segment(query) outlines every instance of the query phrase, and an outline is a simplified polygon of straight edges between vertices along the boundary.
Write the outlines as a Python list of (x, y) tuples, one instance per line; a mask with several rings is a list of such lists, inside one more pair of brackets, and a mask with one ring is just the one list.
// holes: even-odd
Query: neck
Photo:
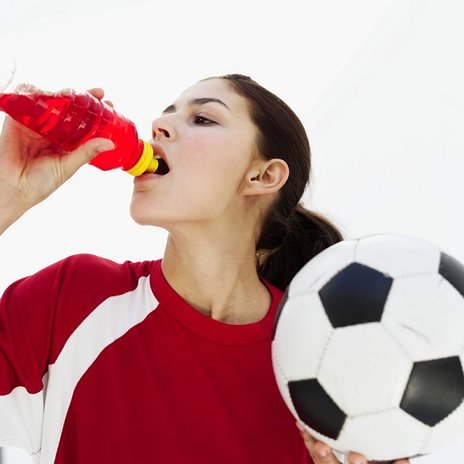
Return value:
[[(163, 261), (163, 272), (170, 284), (179, 295), (198, 311), (214, 319), (231, 324), (245, 324), (259, 321), (265, 316), (270, 304), (270, 294), (265, 286), (260, 280), (256, 272), (254, 240), (252, 236), (246, 237), (235, 227), (217, 227), (212, 231), (210, 226), (206, 232), (200, 228), (195, 229), (190, 226), (188, 231), (170, 232)], [(238, 230), (235, 237), (234, 230)]]

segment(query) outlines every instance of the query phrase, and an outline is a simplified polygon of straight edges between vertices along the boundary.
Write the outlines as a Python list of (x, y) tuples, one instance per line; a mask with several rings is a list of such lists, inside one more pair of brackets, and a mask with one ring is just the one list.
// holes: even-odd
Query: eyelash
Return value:
[(195, 115), (194, 118), (194, 123), (200, 125), (209, 125), (216, 124), (215, 122), (203, 116), (197, 115)]

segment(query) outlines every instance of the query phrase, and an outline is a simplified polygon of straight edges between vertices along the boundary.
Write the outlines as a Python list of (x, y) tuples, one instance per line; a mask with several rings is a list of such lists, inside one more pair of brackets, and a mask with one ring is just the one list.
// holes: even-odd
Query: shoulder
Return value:
[(91, 254), (77, 254), (68, 257), (52, 265), (63, 275), (70, 274), (71, 276), (82, 275), (82, 277), (95, 277), (96, 275), (101, 278), (110, 278), (127, 277), (132, 276), (136, 278), (149, 274), (154, 261), (133, 262), (128, 260), (121, 263), (106, 258)]
[(18, 281), (8, 287), (4, 295), (23, 300), (48, 302), (50, 306), (52, 301), (56, 303), (77, 302), (93, 302), (130, 291), (136, 288), (141, 277), (150, 275), (151, 272), (157, 261), (148, 261), (138, 262), (126, 261), (122, 263), (90, 254), (77, 254), (54, 263), (44, 268), (32, 275)]
[(9, 321), (10, 331), (22, 332), (27, 326), (28, 337), (35, 340), (35, 346), (45, 346), (49, 364), (53, 362), (70, 336), (97, 307), (110, 298), (116, 297), (135, 290), (138, 286), (141, 279), (150, 275), (157, 262), (153, 261), (136, 262), (126, 261), (122, 263), (90, 254), (78, 254), (66, 258), (46, 267), (34, 274), (18, 281), (9, 286), (0, 300), (0, 324), (2, 317)]
[(84, 291), (89, 294), (96, 290), (99, 293), (117, 294), (129, 291), (136, 287), (140, 278), (150, 274), (156, 262), (154, 261), (144, 261), (140, 262), (126, 261), (121, 263), (92, 254), (77, 254), (66, 258), (56, 263), (49, 268), (55, 279), (58, 279), (59, 286), (62, 291), (70, 288), (77, 292)]

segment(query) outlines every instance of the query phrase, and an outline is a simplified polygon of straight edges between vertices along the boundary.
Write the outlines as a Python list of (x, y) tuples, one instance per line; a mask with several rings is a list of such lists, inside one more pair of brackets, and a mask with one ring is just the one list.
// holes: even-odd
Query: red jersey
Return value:
[(12, 285), (6, 290), (0, 302), (0, 446), (17, 446), (36, 456), (37, 462), (65, 464), (116, 464), (121, 463), (188, 464), (307, 464), (312, 462), (296, 427), (293, 417), (280, 396), (273, 373), (271, 357), (271, 341), (274, 317), (282, 292), (266, 283), (273, 300), (265, 318), (258, 322), (244, 325), (230, 325), (212, 319), (195, 310), (172, 289), (162, 273), (161, 261), (119, 264), (91, 255), (78, 255), (66, 259)]

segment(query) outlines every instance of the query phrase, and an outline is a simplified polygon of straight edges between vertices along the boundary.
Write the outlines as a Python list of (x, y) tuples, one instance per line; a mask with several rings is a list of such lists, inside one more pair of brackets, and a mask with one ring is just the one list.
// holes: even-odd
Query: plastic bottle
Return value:
[(151, 146), (139, 138), (134, 123), (118, 113), (111, 107), (87, 92), (77, 93), (73, 90), (67, 90), (55, 93), (39, 90), (32, 86), (23, 84), (19, 86), (11, 93), (0, 93), (0, 109), (25, 126), (41, 135), (61, 149), (71, 151), (89, 139), (96, 137), (108, 138), (114, 142), (115, 146), (113, 150), (102, 152), (89, 162), (102, 170), (108, 170), (120, 168), (135, 176), (141, 175), (145, 172), (154, 172), (158, 169), (159, 163), (155, 157)]

